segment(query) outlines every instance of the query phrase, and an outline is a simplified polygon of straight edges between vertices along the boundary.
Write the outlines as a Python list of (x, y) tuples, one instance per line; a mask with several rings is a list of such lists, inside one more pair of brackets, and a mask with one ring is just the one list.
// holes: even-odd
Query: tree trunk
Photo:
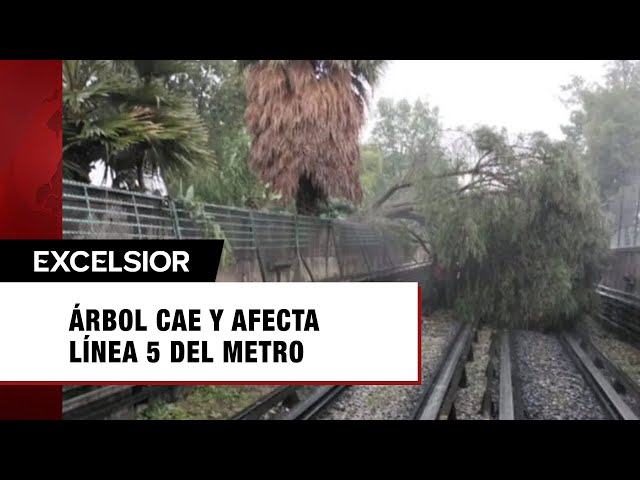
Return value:
[(300, 177), (298, 190), (296, 196), (296, 207), (297, 213), (301, 215), (318, 216), (327, 203), (327, 196), (323, 190), (315, 186), (309, 177), (306, 174)]

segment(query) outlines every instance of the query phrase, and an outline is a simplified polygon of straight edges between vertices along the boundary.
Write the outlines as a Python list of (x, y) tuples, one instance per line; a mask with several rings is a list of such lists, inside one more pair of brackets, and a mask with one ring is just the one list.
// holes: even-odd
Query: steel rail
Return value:
[(614, 387), (607, 379), (601, 370), (598, 368), (593, 360), (582, 347), (578, 338), (574, 333), (565, 332), (560, 335), (561, 342), (590, 387), (603, 408), (612, 419), (629, 420), (637, 420), (638, 418)]
[(500, 351), (500, 364), (499, 403), (498, 416), (499, 420), (516, 420), (516, 414), (512, 367), (512, 351), (509, 331), (502, 331), (500, 337), (499, 343)]
[(313, 393), (303, 400), (298, 403), (290, 410), (276, 417), (275, 420), (309, 420), (313, 418), (324, 408), (349, 386), (345, 385), (337, 385), (335, 386), (325, 386), (317, 388)]
[(233, 420), (257, 420), (270, 410), (283, 402), (292, 401), (297, 401), (297, 388), (294, 386), (280, 386), (271, 391), (270, 393), (262, 397), (231, 418)]
[(428, 386), (422, 399), (413, 416), (414, 420), (435, 420), (455, 417), (454, 401), (458, 388), (466, 384), (465, 365), (471, 352), (473, 335), (473, 327), (468, 324), (460, 324), (456, 332), (453, 340), (448, 346), (444, 357), (437, 369), (432, 381)]

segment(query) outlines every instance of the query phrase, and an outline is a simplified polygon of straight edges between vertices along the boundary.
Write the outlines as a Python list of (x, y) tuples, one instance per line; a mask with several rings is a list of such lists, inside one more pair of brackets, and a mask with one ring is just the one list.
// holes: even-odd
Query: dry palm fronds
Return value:
[(248, 102), (245, 118), (247, 128), (253, 139), (250, 154), (250, 164), (265, 182), (288, 198), (295, 197), (302, 182), (307, 181), (320, 191), (323, 197), (334, 197), (359, 202), (361, 198), (359, 134), (364, 122), (364, 106), (363, 97), (356, 86), (354, 71), (335, 61), (319, 76), (313, 62), (306, 60), (283, 62), (264, 61), (254, 65), (249, 69), (246, 88)]

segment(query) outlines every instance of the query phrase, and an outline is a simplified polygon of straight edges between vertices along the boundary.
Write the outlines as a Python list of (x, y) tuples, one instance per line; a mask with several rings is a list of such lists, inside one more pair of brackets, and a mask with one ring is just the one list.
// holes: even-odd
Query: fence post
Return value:
[(371, 275), (372, 271), (371, 267), (369, 263), (368, 257), (366, 253), (365, 249), (362, 243), (359, 240), (359, 246), (367, 268), (368, 273)]
[(640, 185), (638, 185), (638, 197), (636, 205), (636, 210), (634, 222), (634, 226), (633, 247), (637, 246), (638, 228), (639, 219), (640, 213)]
[(300, 253), (299, 244), (299, 233), (298, 216), (297, 212), (294, 216), (295, 240), (296, 255), (298, 259), (304, 266), (307, 271), (312, 282), (315, 282), (314, 277), (309, 267), (304, 259)]
[(139, 239), (142, 239), (142, 232), (140, 222), (139, 214), (137, 205), (136, 196), (132, 195), (133, 202), (136, 221), (137, 231), (138, 229), (138, 235)]
[[(93, 217), (87, 185), (83, 185), (83, 189), (87, 211), (87, 217), (89, 220), (89, 228), (93, 237), (95, 234), (94, 221), (97, 221), (98, 219)], [(109, 207), (104, 207), (106, 211)], [(105, 206), (109, 204), (105, 202)], [(63, 229), (64, 231), (64, 226)]]
[(90, 218), (92, 217), (92, 213), (91, 208), (88, 191), (86, 184), (85, 186), (84, 184), (83, 188), (85, 199), (85, 201), (88, 213), (88, 217)]
[(173, 222), (175, 234), (177, 239), (181, 239), (182, 238), (178, 214), (174, 199), (168, 198), (169, 206)]
[(330, 236), (329, 228), (329, 224), (327, 224), (326, 238), (325, 247), (325, 276), (323, 277), (327, 278), (329, 276), (328, 274), (329, 254), (329, 234)]
[(623, 186), (620, 190), (620, 207), (619, 212), (618, 233), (617, 248), (620, 248), (622, 231), (623, 206), (624, 204), (624, 188)]
[(256, 251), (256, 255), (258, 262), (262, 280), (264, 282), (266, 282), (266, 275), (264, 267), (262, 261), (260, 251), (257, 240), (256, 235), (255, 228), (253, 211), (249, 210), (250, 224), (250, 228), (252, 236), (253, 244)]
[(329, 221), (329, 227), (333, 241), (339, 272), (339, 278), (342, 280), (344, 277), (344, 273), (342, 261), (339, 251), (334, 225), (333, 221)]
[[(395, 266), (389, 254), (385, 238), (381, 236), (381, 241), (383, 254), (385, 261), (390, 268), (394, 268)], [(416, 263), (418, 263), (417, 260)]]
[(366, 252), (362, 244), (360, 244), (360, 249), (362, 254), (365, 261), (365, 264), (367, 268), (368, 273), (371, 274), (372, 272), (371, 266), (370, 266), (368, 258), (366, 254)]

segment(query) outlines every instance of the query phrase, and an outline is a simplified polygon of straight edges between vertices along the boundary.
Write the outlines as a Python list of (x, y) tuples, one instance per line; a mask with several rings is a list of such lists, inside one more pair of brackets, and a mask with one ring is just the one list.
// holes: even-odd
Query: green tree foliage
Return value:
[[(441, 166), (443, 158), (440, 143), (442, 130), (438, 116), (438, 109), (429, 107), (428, 103), (417, 99), (412, 105), (406, 100), (396, 101), (384, 98), (379, 100), (375, 114), (376, 121), (372, 133), (372, 148), (378, 149), (382, 155), (382, 168), (379, 179), (369, 193), (368, 198), (369, 202), (385, 202), (393, 196), (393, 200), (402, 197), (402, 190), (409, 188), (413, 177), (418, 173)], [(384, 198), (385, 193), (391, 195)]]
[(583, 79), (577, 77), (564, 88), (568, 95), (567, 103), (573, 108), (570, 125), (563, 128), (567, 138), (581, 149), (594, 172), (603, 194), (608, 197), (624, 185), (634, 176), (640, 174), (640, 61), (619, 60), (611, 63), (607, 71), (604, 84), (587, 85)]
[(382, 150), (377, 146), (368, 144), (361, 147), (361, 162), (360, 181), (362, 186), (363, 196), (364, 200), (372, 198), (380, 192), (384, 186), (383, 167), (384, 163), (383, 158), (384, 158)]
[(216, 160), (216, 169), (204, 169), (188, 172), (180, 177), (169, 178), (169, 190), (173, 193), (178, 191), (181, 183), (194, 186), (195, 198), (205, 202), (259, 208), (269, 205), (277, 196), (271, 193), (267, 186), (261, 183), (250, 170), (247, 162), (250, 142), (244, 126), (244, 114), (246, 103), (244, 77), (234, 60), (206, 60), (196, 62), (190, 72), (174, 77), (169, 86), (194, 98), (197, 112), (203, 120), (209, 132), (209, 141), (208, 146)]
[[(426, 220), (426, 234), (441, 263), (449, 272), (449, 286), (454, 290), (456, 307), (463, 317), (469, 319), (483, 319), (501, 326), (535, 328), (566, 325), (591, 308), (594, 300), (593, 287), (597, 283), (607, 250), (607, 234), (605, 218), (601, 212), (597, 186), (565, 142), (554, 143), (541, 133), (521, 138), (513, 145), (504, 133), (482, 127), (467, 137), (467, 146), (475, 153), (465, 167), (459, 165), (444, 174), (424, 178), (416, 185), (420, 199), (420, 209)], [(445, 178), (457, 180), (447, 184), (441, 181)]]
[[(424, 103), (382, 99), (378, 105), (371, 144), (363, 148), (362, 181), (371, 206), (368, 213), (371, 220), (385, 219), (402, 228), (444, 266), (447, 297), (463, 319), (482, 319), (501, 326), (530, 328), (559, 327), (570, 323), (592, 307), (595, 300), (593, 292), (607, 254), (608, 240), (606, 221), (602, 211), (597, 186), (579, 154), (579, 141), (553, 142), (543, 132), (510, 137), (506, 131), (483, 127), (470, 131), (442, 131), (437, 110)], [(576, 130), (573, 137), (578, 140), (583, 133)]]
[[(369, 144), (363, 146), (361, 150), (361, 180), (365, 208), (357, 213), (362, 221), (372, 222), (388, 230), (395, 230), (407, 244), (424, 250), (430, 255), (430, 249), (422, 231), (424, 218), (416, 209), (419, 203), (416, 198), (415, 181), (426, 175), (433, 175), (444, 170), (448, 164), (441, 144), (443, 132), (438, 115), (438, 109), (430, 107), (425, 101), (417, 100), (412, 104), (405, 100), (396, 101), (383, 98), (378, 102), (375, 112), (375, 122)], [(442, 179), (439, 184), (445, 184), (452, 180)]]
[(194, 109), (193, 98), (171, 91), (167, 85), (170, 78), (188, 70), (190, 66), (189, 62), (157, 60), (116, 61), (112, 60), (64, 60), (63, 65), (63, 157), (66, 177), (88, 182), (90, 172), (96, 162), (102, 160), (106, 166), (105, 175), (111, 173), (115, 187), (124, 187), (145, 191), (145, 175), (159, 176), (178, 175), (190, 169), (212, 167), (212, 156), (208, 147), (208, 131)]
[(172, 195), (178, 196), (181, 186), (193, 186), (195, 199), (204, 202), (260, 208), (277, 199), (251, 172), (247, 163), (250, 141), (244, 127), (243, 117), (246, 104), (243, 77), (236, 62), (231, 60), (178, 61), (154, 60), (115, 61), (66, 60), (64, 64), (64, 156), (65, 177), (89, 183), (89, 173), (98, 160), (104, 161), (107, 167), (105, 174), (110, 175), (116, 187), (145, 190), (144, 179), (154, 175), (162, 178)]

